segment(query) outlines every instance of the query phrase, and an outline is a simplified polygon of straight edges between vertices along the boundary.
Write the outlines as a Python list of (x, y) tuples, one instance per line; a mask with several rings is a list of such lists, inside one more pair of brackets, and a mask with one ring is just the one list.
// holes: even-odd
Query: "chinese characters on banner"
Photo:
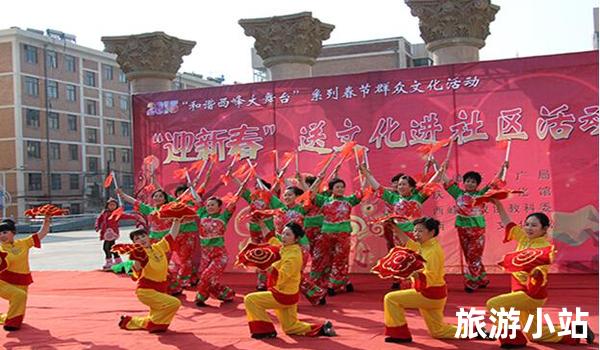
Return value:
[[(505, 206), (515, 221), (520, 222), (529, 212), (542, 211), (552, 215), (555, 222), (553, 236), (558, 251), (554, 271), (597, 272), (597, 249), (593, 244), (598, 234), (597, 216), (598, 160), (598, 57), (593, 52), (369, 73), (228, 86), (138, 95), (134, 96), (135, 155), (134, 162), (138, 172), (145, 156), (154, 155), (161, 161), (155, 175), (164, 188), (172, 191), (179, 182), (173, 178), (173, 171), (214, 155), (219, 161), (215, 174), (224, 168), (234, 156), (259, 162), (258, 174), (268, 180), (273, 177), (274, 163), (268, 152), (276, 148), (280, 153), (298, 150), (300, 171), (315, 173), (317, 164), (327, 155), (339, 149), (345, 142), (354, 141), (365, 147), (372, 171), (381, 184), (387, 185), (392, 176), (400, 172), (415, 176), (422, 172), (424, 162), (416, 151), (419, 146), (455, 136), (458, 142), (451, 156), (448, 175), (457, 178), (469, 170), (481, 172), (485, 183), (493, 178), (504, 160), (504, 151), (495, 146), (500, 140), (513, 140), (506, 187), (525, 192), (506, 201)], [(369, 220), (382, 215), (381, 205), (374, 198), (353, 210), (353, 271), (366, 271), (386, 252), (380, 228), (371, 225)], [(424, 214), (439, 218), (444, 225), (440, 240), (446, 252), (446, 264), (450, 272), (459, 272), (461, 251), (453, 224), (456, 211), (451, 197), (446, 192), (437, 192), (425, 203)], [(502, 228), (495, 208), (489, 205), (485, 209), (487, 247), (483, 261), (491, 272), (495, 272), (497, 261), (514, 247), (502, 243)], [(360, 189), (355, 162), (348, 161), (343, 164), (339, 174), (348, 184), (347, 193)], [(246, 225), (239, 223), (230, 228), (227, 244), (231, 252), (237, 251), (238, 243), (247, 237)], [(236, 189), (230, 186), (217, 189), (217, 194), (223, 195)], [(444, 148), (434, 155), (440, 163), (448, 151)], [(144, 174), (139, 172), (138, 187), (144, 183)]]

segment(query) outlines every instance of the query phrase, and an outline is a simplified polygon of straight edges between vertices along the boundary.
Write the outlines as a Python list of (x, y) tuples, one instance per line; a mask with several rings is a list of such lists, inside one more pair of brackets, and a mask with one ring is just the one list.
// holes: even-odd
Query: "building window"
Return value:
[(46, 51), (46, 64), (48, 68), (50, 68), (54, 69), (58, 67), (57, 53), (54, 51)]
[(29, 96), (33, 96), (35, 97), (39, 96), (39, 81), (37, 78), (29, 77), (25, 77), (25, 84), (26, 92)]
[(78, 190), (80, 186), (79, 183), (79, 175), (77, 174), (70, 174), (69, 177), (69, 188), (72, 190)]
[(107, 160), (110, 162), (115, 162), (116, 160), (116, 149), (112, 147), (110, 147), (106, 149)]
[(50, 143), (50, 159), (53, 160), (58, 160), (61, 158), (60, 149), (60, 144), (58, 143)]
[(29, 127), (35, 128), (39, 128), (40, 124), (40, 113), (38, 110), (26, 109), (26, 125)]
[(111, 66), (103, 65), (103, 76), (105, 80), (113, 80), (113, 67)]
[(430, 58), (426, 57), (424, 58), (420, 58), (414, 59), (412, 60), (413, 64), (414, 67), (425, 66), (431, 66), (433, 65), (433, 61)]
[(114, 135), (115, 133), (115, 122), (111, 120), (107, 120), (106, 123), (106, 130), (108, 135)]
[(58, 97), (58, 82), (49, 80), (47, 81), (48, 97), (48, 98), (53, 99), (57, 99)]
[(127, 83), (127, 79), (125, 73), (121, 71), (119, 71), (119, 82), (123, 83)]
[(92, 115), (97, 115), (97, 106), (96, 101), (92, 100), (87, 100), (86, 98), (85, 103), (85, 110), (87, 114)]
[(59, 114), (55, 112), (48, 112), (48, 124), (50, 129), (54, 129), (56, 130), (60, 128), (59, 123)]
[(88, 157), (87, 161), (88, 165), (88, 171), (92, 173), (97, 173), (98, 171), (98, 158), (94, 157)]
[(51, 174), (51, 189), (54, 190), (60, 190), (62, 189), (61, 176), (60, 174)]
[(95, 129), (90, 128), (86, 128), (86, 142), (91, 143), (98, 143), (97, 138), (97, 130)]
[(29, 173), (28, 176), (28, 190), (31, 191), (38, 191), (42, 189), (42, 179), (41, 174), (37, 173)]
[(27, 141), (27, 148), (26, 146), (28, 158), (36, 159), (40, 159), (40, 148), (41, 146), (39, 141)]
[(36, 64), (37, 64), (38, 60), (37, 52), (37, 48), (33, 46), (28, 45), (24, 45), (25, 55), (25, 59), (27, 63)]
[(69, 115), (67, 116), (68, 120), (68, 130), (71, 131), (77, 131), (77, 122), (78, 116), (74, 115)]
[(69, 214), (81, 214), (81, 205), (78, 203), (72, 203), (70, 206)]
[(125, 137), (129, 137), (131, 133), (130, 132), (130, 126), (128, 122), (121, 122), (122, 136)]
[(120, 96), (119, 101), (120, 99), (120, 109), (123, 111), (128, 111), (128, 97), (126, 96)]
[(133, 179), (132, 175), (122, 175), (122, 186), (129, 189), (133, 188)]
[(72, 101), (72, 102), (77, 100), (76, 87), (75, 85), (67, 84), (66, 87), (66, 97), (68, 101)]
[(70, 160), (75, 161), (79, 160), (79, 156), (78, 145), (74, 144), (69, 144), (71, 145), (68, 145), (69, 150)]
[(68, 72), (76, 72), (76, 59), (74, 56), (66, 55), (64, 56), (65, 64), (65, 70)]
[(85, 70), (84, 79), (84, 84), (87, 86), (95, 87), (96, 85), (96, 75), (94, 72), (86, 71)]
[(121, 152), (121, 161), (124, 163), (130, 163), (131, 158), (130, 157), (130, 151), (127, 149), (122, 149)]
[(114, 97), (112, 93), (106, 92), (104, 93), (105, 99), (105, 106), (110, 108), (114, 107)]

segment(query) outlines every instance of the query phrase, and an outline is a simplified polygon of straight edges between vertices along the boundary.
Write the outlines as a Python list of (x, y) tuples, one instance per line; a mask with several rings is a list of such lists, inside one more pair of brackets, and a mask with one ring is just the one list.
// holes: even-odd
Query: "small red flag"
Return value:
[(111, 172), (106, 178), (104, 181), (104, 186), (105, 188), (109, 188), (111, 185), (113, 181), (113, 176)]

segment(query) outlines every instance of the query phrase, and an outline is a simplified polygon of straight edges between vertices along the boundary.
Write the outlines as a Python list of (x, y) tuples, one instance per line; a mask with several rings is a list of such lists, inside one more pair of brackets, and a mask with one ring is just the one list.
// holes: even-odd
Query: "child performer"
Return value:
[(140, 201), (124, 193), (120, 187), (115, 191), (123, 200), (133, 205), (134, 206), (134, 210), (148, 217), (149, 225), (149, 238), (154, 242), (156, 242), (163, 238), (169, 231), (170, 224), (168, 220), (161, 219), (158, 213), (158, 211), (162, 205), (168, 203), (168, 196), (166, 192), (161, 189), (155, 190), (152, 194), (152, 199), (154, 203), (154, 207)]
[(15, 240), (16, 230), (15, 222), (9, 219), (5, 219), (0, 222), (0, 251), (7, 253), (6, 259), (8, 264), (8, 268), (0, 273), (0, 297), (9, 301), (9, 306), (6, 314), (0, 314), (0, 322), (6, 331), (16, 331), (21, 327), (25, 314), (28, 291), (28, 286), (33, 282), (29, 266), (29, 251), (32, 247), (41, 248), (41, 242), (46, 236), (49, 231), (51, 216), (45, 216), (42, 226), (38, 232), (26, 238)]
[(245, 296), (244, 302), (251, 335), (254, 339), (272, 338), (277, 335), (274, 326), (267, 313), (266, 309), (274, 309), (284, 332), (289, 335), (320, 336), (334, 336), (335, 332), (331, 322), (327, 321), (322, 325), (312, 324), (299, 321), (297, 314), (297, 304), (299, 297), (299, 286), (301, 278), (302, 260), (302, 251), (297, 241), (305, 235), (302, 227), (295, 223), (288, 223), (284, 229), (281, 238), (283, 245), (279, 253), (282, 258), (271, 265), (269, 269), (269, 291), (251, 293)]
[(119, 207), (118, 201), (111, 197), (105, 204), (105, 208), (97, 218), (95, 224), (95, 229), (100, 235), (100, 240), (103, 241), (103, 250), (105, 254), (105, 263), (102, 269), (106, 271), (111, 269), (112, 265), (121, 264), (122, 260), (117, 252), (111, 252), (111, 248), (119, 237), (119, 221), (123, 219), (128, 219), (135, 220), (134, 216), (127, 214), (122, 214), (117, 218), (111, 216), (115, 210)]
[(482, 177), (478, 172), (470, 171), (463, 175), (463, 183), (464, 189), (462, 189), (453, 181), (444, 176), (444, 186), (449, 194), (456, 200), (457, 212), (455, 224), (466, 263), (467, 271), (464, 272), (464, 290), (469, 293), (473, 292), (479, 288), (485, 288), (489, 283), (482, 260), (483, 253), (485, 242), (485, 219), (483, 215), (485, 204), (475, 205), (475, 199), (488, 191), (494, 183), (498, 182), (504, 172), (508, 167), (508, 163), (505, 161), (496, 177), (491, 184), (487, 185), (480, 189), (478, 188), (482, 181)]
[(236, 203), (230, 203), (227, 207), (223, 209), (223, 201), (217, 197), (210, 197), (206, 202), (205, 206), (201, 207), (197, 212), (200, 219), (200, 240), (201, 258), (198, 270), (198, 277), (199, 281), (197, 286), (196, 305), (200, 307), (206, 305), (205, 302), (210, 296), (226, 302), (232, 300), (235, 294), (234, 290), (227, 286), (220, 284), (219, 280), (225, 269), (228, 261), (228, 257), (224, 241), (227, 224), (233, 215)]
[(348, 196), (344, 196), (346, 185), (342, 179), (338, 178), (334, 178), (328, 182), (328, 186), (331, 196), (317, 194), (316, 190), (323, 178), (323, 174), (321, 174), (311, 188), (311, 198), (314, 204), (322, 209), (324, 220), (321, 230), (323, 237), (326, 256), (322, 262), (325, 263), (331, 262), (331, 270), (328, 276), (327, 290), (329, 295), (333, 296), (340, 291), (353, 292), (354, 288), (349, 279), (348, 271), (349, 267), (349, 258), (352, 228), (350, 221), (352, 207), (357, 205), (361, 202), (362, 196), (361, 192)]
[[(252, 210), (265, 210), (274, 207), (273, 198), (277, 197), (270, 193), (271, 185), (265, 181), (259, 178), (256, 178), (256, 187), (254, 191), (251, 191), (247, 189), (242, 193), (242, 197), (248, 202)], [(255, 243), (265, 243), (275, 236), (273, 219), (271, 217), (264, 220), (265, 225), (268, 229), (268, 233), (265, 235), (262, 231), (259, 224), (253, 218), (249, 223), (250, 238)], [(267, 287), (266, 285), (267, 277), (265, 271), (257, 270), (257, 291), (265, 291)], [(241, 185), (241, 181), (235, 177), (232, 178), (237, 182)]]
[(167, 255), (175, 243), (180, 227), (181, 219), (174, 219), (170, 231), (158, 243), (153, 243), (146, 231), (142, 229), (135, 230), (130, 233), (130, 237), (133, 243), (141, 245), (147, 254), (147, 262), (134, 261), (134, 277), (138, 278), (136, 293), (139, 300), (151, 309), (147, 316), (139, 316), (133, 317), (122, 314), (119, 324), (120, 328), (128, 330), (146, 330), (152, 333), (162, 332), (166, 331), (181, 304), (180, 300), (175, 297), (166, 294), (168, 285), (167, 277), (168, 265)]
[[(284, 214), (280, 216), (276, 216), (274, 220), (275, 225), (279, 238), (287, 223), (294, 222), (303, 227), (305, 220), (305, 216), (308, 209), (301, 203), (296, 203), (296, 199), (304, 193), (303, 189), (293, 186), (286, 188), (283, 194), (283, 203), (276, 198), (277, 207), (283, 210)], [(313, 282), (308, 273), (306, 274), (303, 273), (300, 286), (300, 291), (312, 305), (324, 305), (326, 301), (325, 297), (326, 291)], [(310, 257), (310, 244), (305, 234), (298, 242), (302, 250), (303, 256), (303, 260), (302, 271), (303, 271)], [(312, 205), (308, 207), (314, 207)]]
[(413, 274), (414, 288), (386, 293), (384, 300), (385, 342), (400, 343), (412, 342), (412, 338), (405, 317), (405, 308), (415, 308), (419, 310), (424, 319), (430, 335), (435, 338), (446, 339), (454, 338), (457, 328), (453, 325), (448, 324), (443, 321), (443, 313), (447, 297), (447, 288), (444, 277), (444, 253), (440, 244), (435, 237), (439, 234), (440, 221), (431, 218), (421, 218), (413, 221), (414, 229), (413, 234), (416, 241), (409, 239), (404, 232), (398, 236), (408, 248), (417, 252), (426, 260), (424, 269)]
[[(523, 271), (512, 273), (511, 282), (511, 292), (494, 297), (488, 300), (486, 304), (488, 310), (494, 309), (499, 311), (502, 306), (505, 310), (513, 308), (520, 312), (521, 330), (530, 315), (535, 315), (537, 308), (541, 308), (547, 300), (548, 274), (549, 265), (535, 267), (530, 273)], [(513, 241), (517, 242), (516, 252), (528, 248), (543, 248), (551, 245), (547, 235), (551, 220), (543, 213), (539, 212), (529, 214), (526, 218), (523, 227), (514, 223), (499, 200), (494, 201), (505, 229), (505, 242)], [(558, 336), (556, 332), (550, 332), (547, 326), (543, 326), (541, 330), (541, 337), (534, 341), (538, 342), (559, 343), (574, 345), (579, 343), (580, 339), (574, 339), (570, 335)], [(510, 348), (525, 347), (530, 334), (526, 334), (519, 329), (514, 339), (500, 338), (500, 343), (503, 348)], [(588, 325), (587, 332), (587, 344), (592, 344), (595, 336)], [(583, 333), (582, 326), (577, 333)], [(532, 324), (537, 324), (535, 318)], [(562, 329), (557, 324), (555, 328)]]

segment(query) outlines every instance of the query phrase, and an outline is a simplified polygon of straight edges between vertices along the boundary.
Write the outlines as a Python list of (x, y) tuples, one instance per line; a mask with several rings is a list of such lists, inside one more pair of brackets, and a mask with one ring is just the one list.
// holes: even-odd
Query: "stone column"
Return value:
[(323, 23), (312, 17), (312, 12), (303, 12), (295, 14), (265, 18), (249, 19), (242, 19), (238, 22), (244, 29), (245, 34), (256, 39), (254, 46), (258, 54), (263, 60), (264, 65), (270, 70), (272, 80), (277, 80), (308, 77), (312, 76), (312, 67), (320, 53), (322, 48), (322, 42), (330, 37), (330, 33), (335, 27), (330, 24)]
[(191, 53), (196, 43), (192, 41), (183, 40), (168, 35), (163, 32), (154, 32), (135, 35), (104, 37), (100, 38), (105, 45), (105, 51), (117, 54), (117, 61), (131, 84), (132, 94), (171, 90), (172, 82), (183, 61), (182, 57)]
[(411, 9), (411, 14), (419, 19), (419, 27), (427, 48), (433, 55), (435, 65), (479, 61), (479, 51), (485, 44), (486, 37), (490, 34), (489, 27), (500, 7), (491, 3), (491, 0), (404, 0)]

